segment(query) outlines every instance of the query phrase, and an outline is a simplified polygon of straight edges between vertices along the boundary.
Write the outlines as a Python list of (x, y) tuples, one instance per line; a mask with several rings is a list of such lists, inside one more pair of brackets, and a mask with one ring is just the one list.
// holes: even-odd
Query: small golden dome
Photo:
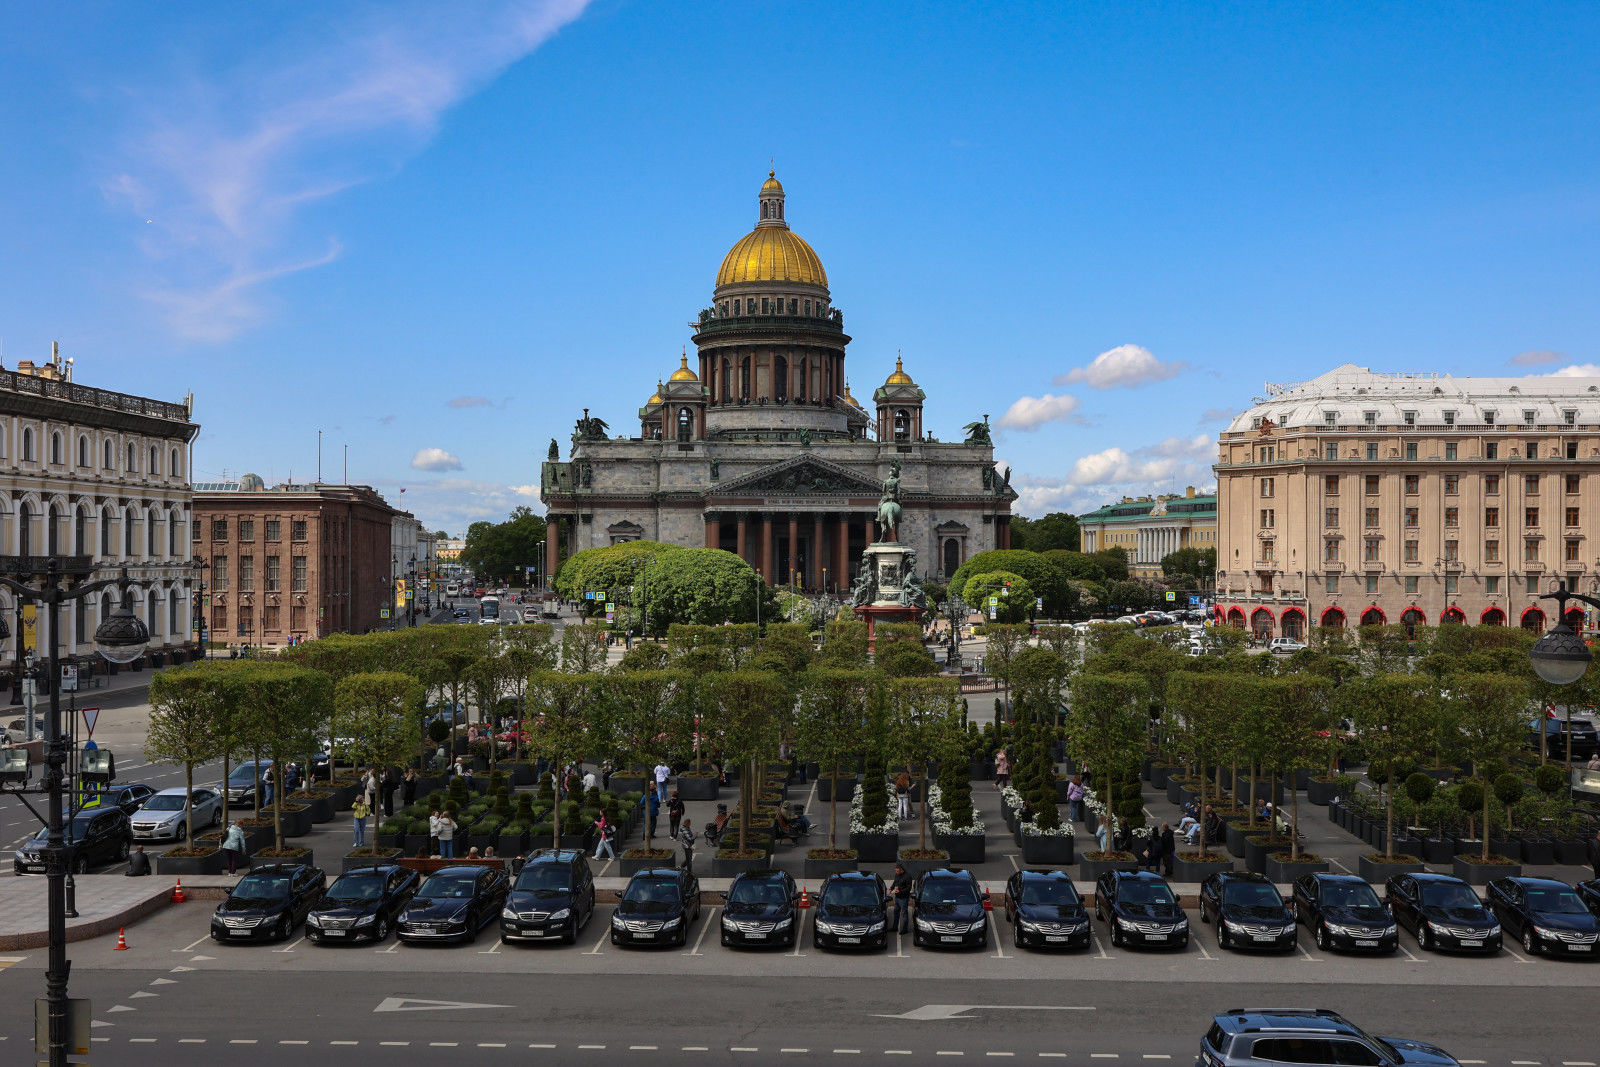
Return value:
[(884, 385), (900, 385), (904, 384), (911, 385), (915, 384), (912, 378), (904, 372), (902, 359), (897, 356), (896, 365), (896, 369), (885, 381)]
[(698, 381), (698, 377), (689, 367), (687, 363), (686, 353), (681, 356), (680, 367), (672, 373), (669, 380), (674, 381)]
[(664, 403), (664, 399), (661, 395), (661, 391), (663, 387), (662, 381), (658, 377), (658, 382), (655, 393), (651, 396), (647, 402), (647, 407)]
[(762, 195), (776, 194), (783, 195), (783, 188), (780, 182), (776, 179), (774, 170), (769, 170), (769, 176), (767, 180), (763, 185), (761, 191)]

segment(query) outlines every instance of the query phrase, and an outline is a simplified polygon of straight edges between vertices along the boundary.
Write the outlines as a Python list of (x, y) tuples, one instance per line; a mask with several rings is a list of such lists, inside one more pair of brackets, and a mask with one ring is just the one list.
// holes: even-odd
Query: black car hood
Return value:
[(356, 904), (320, 905), (314, 908), (312, 913), (320, 917), (331, 918), (358, 918), (377, 913), (385, 902), (381, 900), (374, 900)]
[(1224, 919), (1239, 922), (1291, 922), (1292, 918), (1287, 909), (1282, 906), (1252, 905), (1233, 905), (1223, 904), (1220, 909)]
[(1131, 919), (1173, 920), (1183, 917), (1183, 910), (1176, 904), (1155, 904), (1116, 902), (1114, 909), (1118, 916)]
[(1324, 918), (1333, 922), (1346, 924), (1387, 925), (1392, 922), (1391, 916), (1381, 907), (1373, 906), (1327, 906), (1322, 909)]
[(1401, 1055), (1403, 1062), (1410, 1064), (1427, 1065), (1427, 1067), (1454, 1067), (1458, 1062), (1448, 1053), (1436, 1046), (1420, 1042), (1385, 1037), (1381, 1039), (1389, 1044)]
[(437, 921), (450, 919), (471, 903), (471, 898), (458, 897), (456, 898), (414, 898), (403, 910), (402, 919), (406, 921)]
[(684, 909), (680, 902), (663, 906), (651, 906), (640, 908), (628, 902), (621, 902), (614, 913), (619, 918), (635, 921), (667, 921), (684, 915)]
[(1529, 916), (1533, 923), (1541, 927), (1578, 933), (1593, 933), (1600, 929), (1600, 921), (1591, 913), (1572, 913), (1530, 912)]
[(885, 910), (884, 906), (860, 905), (819, 904), (815, 917), (824, 921), (848, 923), (854, 922), (867, 923), (878, 921), (883, 917)]
[(1436, 906), (1423, 906), (1418, 911), (1427, 919), (1437, 922), (1476, 925), (1489, 925), (1495, 921), (1485, 908), (1465, 906), (1444, 907)]
[(229, 897), (218, 906), (217, 912), (238, 916), (269, 915), (281, 912), (289, 907), (290, 901), (286, 899), (267, 901), (254, 898), (239, 898)]
[(508, 896), (506, 906), (518, 911), (543, 911), (552, 912), (571, 907), (574, 900), (570, 891), (547, 892), (524, 891), (512, 891)]
[(985, 917), (985, 913), (981, 904), (946, 904), (942, 905), (920, 905), (918, 911), (919, 916), (932, 921), (940, 921), (974, 923)]
[(1018, 914), (1029, 921), (1062, 922), (1073, 922), (1086, 920), (1087, 916), (1085, 909), (1080, 905), (1026, 904), (1018, 903), (1017, 908)]
[(728, 918), (754, 920), (776, 920), (788, 917), (792, 914), (792, 907), (787, 903), (752, 903), (730, 902), (725, 906), (724, 913)]

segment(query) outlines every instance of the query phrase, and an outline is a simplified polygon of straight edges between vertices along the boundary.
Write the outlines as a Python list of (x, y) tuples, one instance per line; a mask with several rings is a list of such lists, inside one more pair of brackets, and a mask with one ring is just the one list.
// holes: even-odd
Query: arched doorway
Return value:
[(943, 572), (947, 578), (954, 575), (960, 564), (960, 544), (956, 538), (948, 538), (944, 541), (943, 550)]
[(1447, 609), (1442, 613), (1441, 620), (1443, 624), (1465, 624), (1465, 614), (1458, 608), (1452, 607)]
[(1425, 615), (1418, 609), (1413, 607), (1405, 610), (1401, 617), (1401, 625), (1406, 629), (1407, 637), (1415, 638), (1417, 627), (1425, 625)]
[(1497, 607), (1484, 610), (1480, 619), (1480, 625), (1491, 626), (1503, 626), (1506, 622), (1506, 617), (1503, 610)]
[(1569, 627), (1575, 631), (1581, 633), (1584, 627), (1585, 619), (1584, 611), (1574, 608), (1569, 608), (1564, 617), (1564, 620)]
[(1305, 635), (1305, 615), (1299, 608), (1290, 608), (1284, 612), (1281, 621), (1281, 630), (1282, 636), (1303, 642)]
[(1274, 617), (1269, 609), (1259, 608), (1252, 613), (1251, 620), (1251, 630), (1255, 640), (1266, 641), (1272, 639), (1274, 628)]
[(1386, 618), (1383, 612), (1378, 608), (1374, 606), (1367, 609), (1363, 612), (1360, 618), (1360, 626), (1369, 626), (1382, 625), (1386, 623)]
[(1346, 616), (1342, 609), (1335, 607), (1331, 607), (1324, 610), (1320, 618), (1320, 625), (1325, 628), (1344, 629), (1346, 625)]
[(1226, 620), (1228, 625), (1240, 629), (1245, 628), (1245, 618), (1241, 609), (1236, 607), (1229, 609)]
[(1537, 607), (1529, 607), (1521, 614), (1520, 624), (1523, 629), (1537, 633), (1541, 632), (1545, 629), (1546, 619), (1544, 611)]

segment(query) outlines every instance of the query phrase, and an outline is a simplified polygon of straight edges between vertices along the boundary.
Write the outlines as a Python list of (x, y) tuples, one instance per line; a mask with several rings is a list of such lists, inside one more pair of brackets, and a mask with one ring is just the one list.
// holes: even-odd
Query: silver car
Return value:
[[(185, 803), (185, 790), (180, 787), (163, 790), (150, 797), (132, 816), (132, 832), (135, 840), (162, 840), (185, 841), (188, 830), (188, 807)], [(222, 795), (214, 789), (203, 787), (194, 787), (189, 802), (193, 809), (193, 819), (196, 829), (208, 828), (221, 822)]]

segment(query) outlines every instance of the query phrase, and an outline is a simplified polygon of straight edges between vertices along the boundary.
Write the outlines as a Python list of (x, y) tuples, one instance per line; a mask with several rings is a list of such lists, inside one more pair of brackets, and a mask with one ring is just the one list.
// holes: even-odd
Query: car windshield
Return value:
[(570, 889), (571, 879), (567, 867), (550, 864), (525, 865), (514, 887), (517, 891), (537, 893), (555, 893), (566, 892)]
[(1224, 903), (1231, 906), (1276, 908), (1282, 906), (1282, 900), (1274, 887), (1260, 883), (1233, 883), (1226, 886), (1223, 893)]
[(756, 880), (746, 879), (736, 883), (730, 894), (728, 902), (742, 904), (777, 905), (784, 903), (787, 898), (782, 882), (775, 880)]
[(1119, 895), (1119, 902), (1127, 904), (1152, 905), (1170, 905), (1174, 903), (1174, 899), (1168, 887), (1163, 883), (1131, 882), (1123, 886)]
[(1064, 879), (1032, 880), (1024, 883), (1022, 891), (1022, 903), (1026, 905), (1073, 906), (1079, 904), (1079, 898), (1072, 884)]
[(646, 910), (658, 910), (670, 906), (677, 900), (678, 888), (674, 882), (663, 879), (637, 879), (629, 883), (623, 898), (624, 902)]
[(947, 879), (939, 879), (924, 883), (921, 899), (922, 904), (943, 905), (968, 905), (978, 903), (977, 893), (970, 882)]
[(1481, 902), (1475, 893), (1468, 886), (1457, 884), (1446, 883), (1442, 884), (1425, 884), (1422, 889), (1422, 903), (1426, 906), (1449, 908), (1476, 908), (1481, 906)]
[(291, 879), (287, 874), (257, 874), (245, 876), (234, 889), (234, 897), (242, 899), (273, 901), (287, 899), (290, 893)]
[(380, 898), (385, 880), (380, 875), (345, 875), (335, 881), (326, 894), (327, 900), (345, 903), (358, 903), (374, 901)]
[(830, 884), (824, 896), (823, 903), (826, 907), (840, 911), (860, 909), (865, 910), (876, 910), (880, 904), (874, 883), (863, 880), (843, 880)]
[[(231, 782), (242, 783), (250, 783), (256, 778), (258, 773), (256, 768), (252, 765), (247, 764), (235, 769), (230, 775), (228, 780)], [(266, 769), (262, 767), (262, 772)]]
[(434, 899), (467, 899), (472, 898), (476, 876), (463, 876), (442, 877), (434, 876), (427, 881), (417, 895), (419, 898)]
[(1322, 903), (1326, 906), (1355, 908), (1364, 907), (1376, 908), (1381, 906), (1378, 898), (1370, 885), (1356, 882), (1344, 883), (1329, 883), (1324, 886)]
[(145, 804), (145, 809), (149, 811), (182, 811), (185, 807), (184, 797), (180, 795), (157, 795), (149, 799)]
[(1588, 910), (1578, 895), (1573, 890), (1562, 887), (1558, 889), (1529, 888), (1526, 895), (1528, 911), (1555, 914), (1585, 914)]

